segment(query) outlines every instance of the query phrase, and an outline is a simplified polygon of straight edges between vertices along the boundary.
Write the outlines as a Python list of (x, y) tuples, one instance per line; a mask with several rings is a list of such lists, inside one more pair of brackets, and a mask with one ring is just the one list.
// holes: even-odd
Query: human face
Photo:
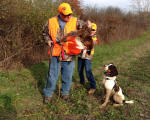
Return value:
[(68, 22), (69, 22), (72, 15), (73, 14), (66, 15), (62, 15), (64, 14), (60, 13), (60, 16), (63, 21)]
[(93, 35), (96, 33), (96, 30), (92, 29), (91, 32), (92, 36)]

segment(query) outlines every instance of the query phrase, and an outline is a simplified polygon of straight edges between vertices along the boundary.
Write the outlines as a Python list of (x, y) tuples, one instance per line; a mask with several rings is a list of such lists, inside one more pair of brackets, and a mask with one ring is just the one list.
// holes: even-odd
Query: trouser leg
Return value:
[(61, 62), (61, 68), (62, 66), (61, 70), (61, 74), (62, 84), (61, 94), (64, 95), (68, 95), (71, 87), (72, 85), (72, 77), (74, 70), (75, 62), (73, 61), (69, 61), (71, 62)]
[(86, 75), (88, 79), (88, 80), (90, 83), (91, 88), (96, 89), (96, 83), (91, 69), (91, 60), (87, 60), (86, 58), (85, 63)]
[(83, 84), (85, 83), (84, 74), (84, 69), (85, 63), (85, 59), (83, 59), (79, 57), (78, 58), (78, 72), (80, 79), (80, 83)]
[(60, 63), (57, 58), (58, 57), (54, 57), (54, 55), (51, 60), (51, 62), (49, 66), (49, 71), (47, 75), (47, 81), (45, 85), (45, 88), (43, 90), (45, 96), (53, 97), (52, 96), (52, 95), (56, 87), (56, 84), (59, 76), (60, 68)]

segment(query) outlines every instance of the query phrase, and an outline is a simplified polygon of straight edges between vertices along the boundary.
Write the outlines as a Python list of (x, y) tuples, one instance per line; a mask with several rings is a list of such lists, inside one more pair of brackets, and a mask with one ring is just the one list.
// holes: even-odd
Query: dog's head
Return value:
[(118, 74), (118, 73), (117, 69), (115, 65), (111, 63), (112, 64), (105, 65), (104, 67), (105, 73), (106, 75), (111, 77), (119, 75)]

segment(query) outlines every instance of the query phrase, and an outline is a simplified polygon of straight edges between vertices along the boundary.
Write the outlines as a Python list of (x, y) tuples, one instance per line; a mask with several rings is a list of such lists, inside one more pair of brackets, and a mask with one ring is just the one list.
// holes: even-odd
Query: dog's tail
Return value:
[(130, 101), (124, 100), (123, 103), (129, 104), (133, 104), (134, 102), (134, 100), (128, 100)]

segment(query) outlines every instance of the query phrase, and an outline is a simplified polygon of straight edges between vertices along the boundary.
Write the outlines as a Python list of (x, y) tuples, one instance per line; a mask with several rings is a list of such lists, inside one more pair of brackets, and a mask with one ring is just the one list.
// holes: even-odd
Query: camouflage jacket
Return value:
[[(47, 22), (43, 27), (43, 37), (46, 43), (48, 44), (48, 41), (52, 41), (51, 36), (49, 34), (49, 27), (48, 20)], [(62, 61), (71, 61), (75, 59), (75, 56), (66, 54), (65, 52), (64, 55), (65, 59)], [(80, 29), (87, 23), (81, 20), (77, 20), (77, 29)], [(61, 62), (62, 60), (61, 55), (62, 57), (61, 53), (59, 57), (58, 57)], [(62, 38), (64, 34), (62, 33), (60, 34), (62, 35), (61, 38)], [(56, 39), (58, 39), (57, 37)], [(63, 31), (62, 30), (62, 32), (63, 32)]]

